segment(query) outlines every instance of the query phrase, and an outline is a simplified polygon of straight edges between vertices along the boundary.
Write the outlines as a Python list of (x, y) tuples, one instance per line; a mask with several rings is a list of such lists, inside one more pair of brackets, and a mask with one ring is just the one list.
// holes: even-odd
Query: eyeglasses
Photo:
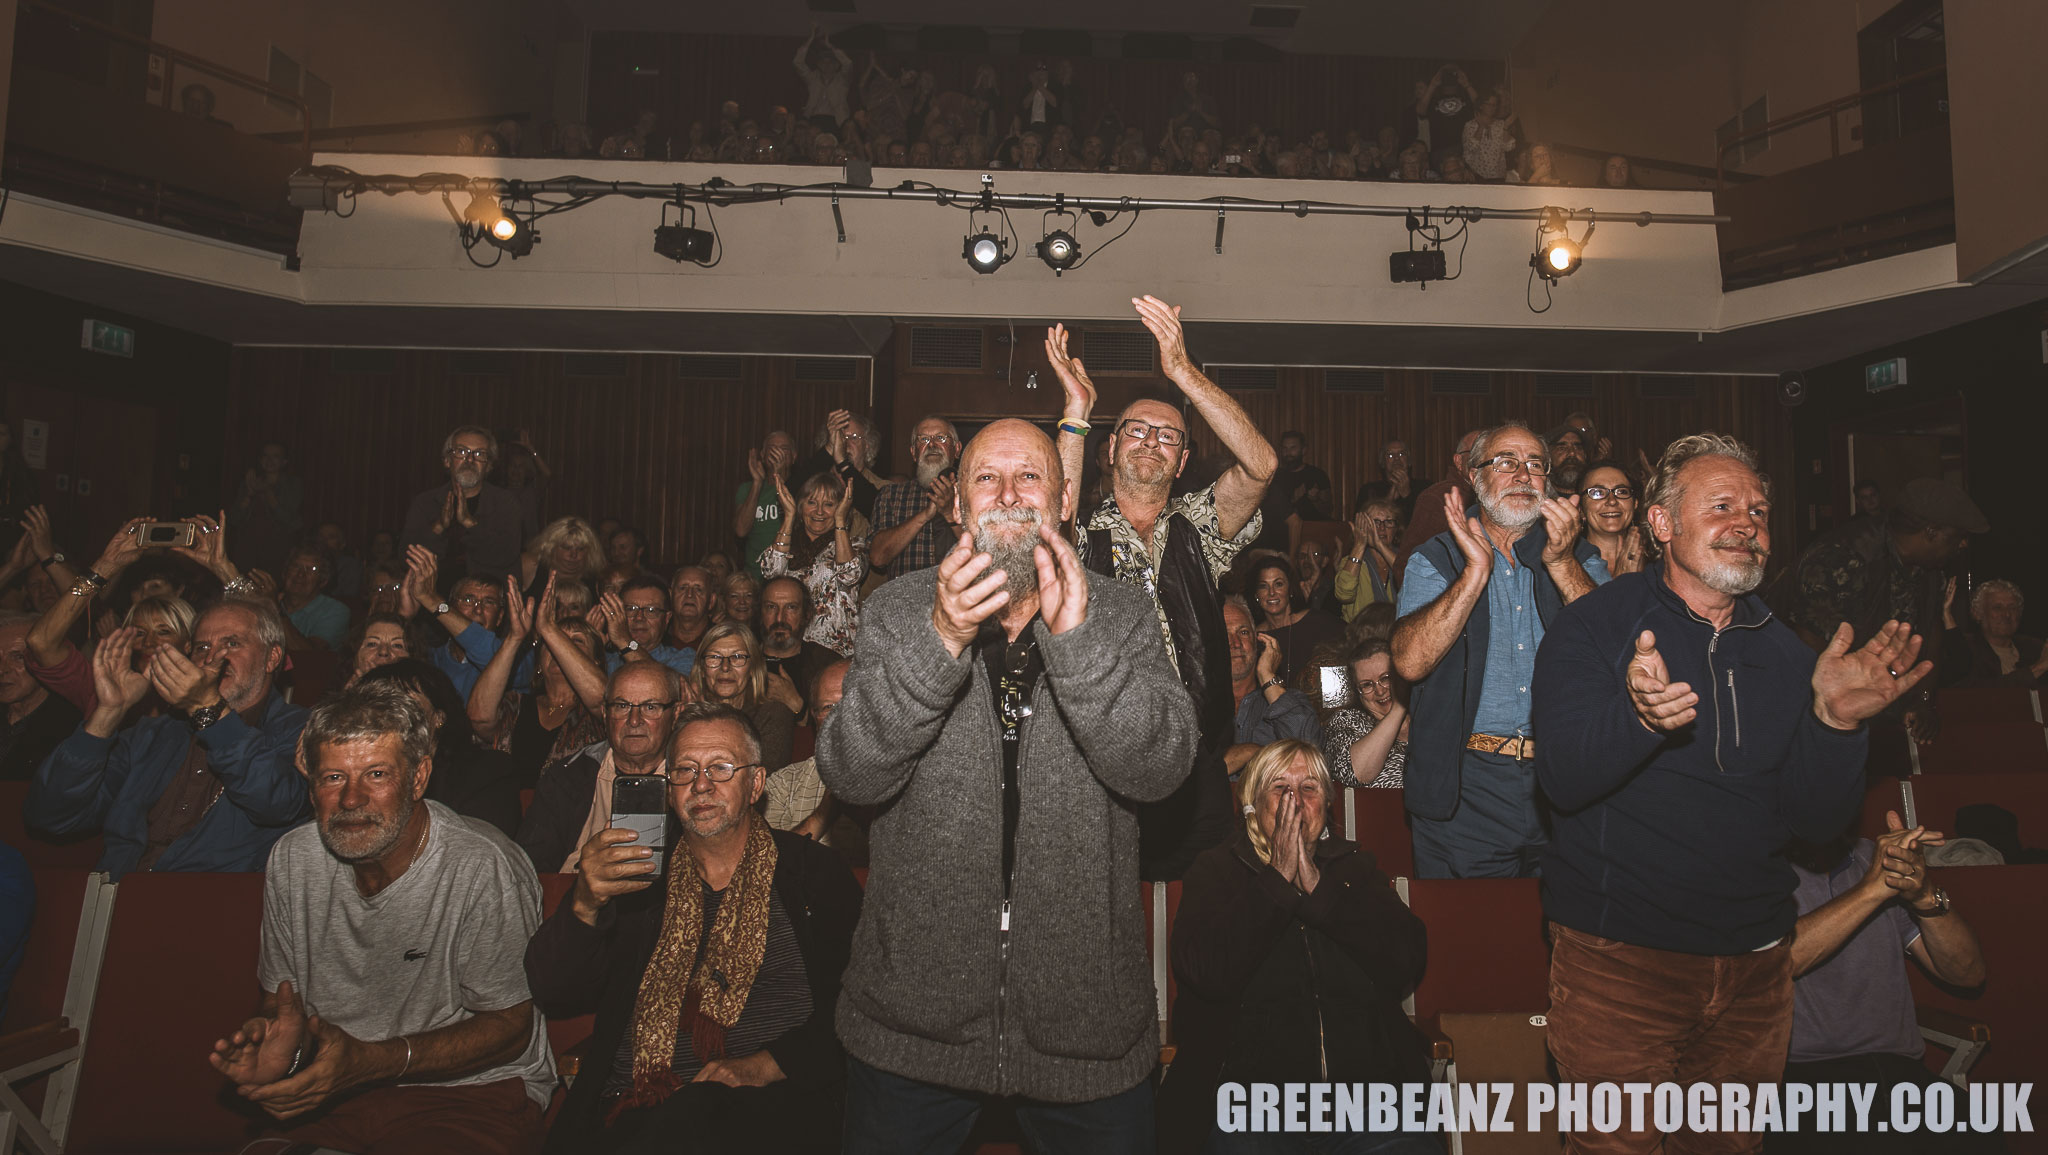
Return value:
[(1142, 442), (1148, 439), (1154, 439), (1159, 445), (1167, 447), (1177, 447), (1183, 444), (1185, 437), (1185, 431), (1172, 426), (1156, 426), (1134, 419), (1123, 421), (1119, 428), (1119, 434), (1136, 442)]
[(1599, 486), (1588, 487), (1581, 492), (1587, 500), (1594, 501), (1604, 500), (1610, 497), (1625, 500), (1635, 498), (1635, 491), (1632, 487), (1624, 485), (1611, 487)]
[(1356, 686), (1360, 693), (1366, 693), (1376, 689), (1382, 692), (1389, 692), (1393, 684), (1393, 676), (1390, 672), (1377, 678), (1361, 678), (1356, 681)]
[[(502, 599), (494, 597), (481, 597), (474, 595), (460, 595), (455, 600), (455, 604), (464, 606), (502, 608), (504, 604)], [(377, 587), (381, 590), (385, 589), (396, 590), (397, 586)]]
[(750, 657), (746, 652), (727, 655), (705, 655), (700, 660), (708, 669), (738, 669), (745, 668), (750, 662)]
[(1378, 527), (1387, 528), (1395, 526), (1397, 523), (1396, 519), (1390, 518), (1369, 518), (1370, 524)]
[(1479, 469), (1489, 469), (1497, 474), (1510, 475), (1525, 470), (1533, 477), (1547, 476), (1551, 468), (1548, 462), (1540, 458), (1520, 459), (1510, 454), (1502, 454), (1481, 463)]
[(920, 450), (927, 446), (947, 447), (953, 444), (953, 439), (948, 435), (917, 437), (912, 444)]
[(668, 610), (657, 605), (626, 604), (623, 609), (627, 617), (654, 618), (667, 614)]
[(485, 449), (480, 449), (464, 447), (455, 447), (447, 451), (447, 456), (452, 459), (479, 462), (489, 459), (489, 451)]
[(714, 783), (728, 782), (742, 770), (757, 768), (763, 764), (736, 765), (728, 763), (718, 763), (701, 767), (689, 765), (675, 765), (670, 768), (669, 777), (672, 784), (692, 785), (700, 774)]
[(615, 717), (624, 717), (636, 712), (647, 717), (659, 718), (676, 705), (674, 701), (649, 700), (636, 703), (623, 700), (611, 700), (604, 703), (607, 713)]
[(402, 588), (400, 584), (396, 583), (389, 583), (376, 585), (372, 587), (374, 593), (396, 593)]

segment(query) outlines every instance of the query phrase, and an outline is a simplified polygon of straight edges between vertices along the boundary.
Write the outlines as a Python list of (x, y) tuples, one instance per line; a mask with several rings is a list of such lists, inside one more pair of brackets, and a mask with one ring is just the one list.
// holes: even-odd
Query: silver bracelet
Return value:
[(235, 594), (252, 593), (256, 591), (256, 584), (245, 575), (223, 584), (223, 592), (227, 594)]
[(402, 1079), (409, 1070), (413, 1057), (413, 1051), (409, 1037), (405, 1036), (399, 1037), (406, 1047), (406, 1053), (405, 1062), (398, 1078)]

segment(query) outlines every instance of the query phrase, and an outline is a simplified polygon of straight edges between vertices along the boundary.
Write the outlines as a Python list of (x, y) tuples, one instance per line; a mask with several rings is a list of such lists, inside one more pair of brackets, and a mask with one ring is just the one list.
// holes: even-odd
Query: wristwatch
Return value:
[(224, 716), (227, 707), (225, 701), (217, 701), (212, 705), (199, 708), (190, 712), (188, 719), (194, 730), (203, 730), (215, 724)]
[(449, 614), (451, 608), (450, 603), (442, 600), (436, 607), (434, 612), (437, 616)]
[(37, 562), (39, 566), (46, 569), (53, 564), (62, 563), (67, 560), (65, 555), (60, 551), (53, 551), (53, 553)]
[(623, 652), (639, 652), (642, 648), (637, 639), (629, 639), (625, 646), (621, 648)]
[(1922, 911), (1916, 908), (1912, 911), (1915, 916), (1922, 919), (1943, 917), (1949, 914), (1951, 910), (1951, 899), (1947, 892), (1937, 884), (1933, 889), (1933, 895), (1936, 905), (1931, 909)]
[(1260, 684), (1257, 688), (1261, 691), (1267, 688), (1278, 686), (1284, 687), (1285, 683), (1281, 678), (1276, 677)]

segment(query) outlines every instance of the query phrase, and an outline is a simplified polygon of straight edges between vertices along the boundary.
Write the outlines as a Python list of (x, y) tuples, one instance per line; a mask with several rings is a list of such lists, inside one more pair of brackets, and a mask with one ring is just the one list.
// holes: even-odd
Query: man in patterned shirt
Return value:
[[(1138, 400), (1125, 408), (1111, 437), (1112, 496), (1077, 528), (1077, 548), (1086, 567), (1138, 585), (1152, 595), (1168, 653), (1196, 704), (1202, 732), (1192, 773), (1172, 797), (1140, 809), (1140, 873), (1148, 880), (1176, 879), (1198, 853), (1226, 837), (1232, 812), (1224, 753), (1234, 740), (1236, 704), (1231, 689), (1229, 648), (1217, 583), (1237, 555), (1260, 531), (1259, 505), (1277, 468), (1277, 454), (1241, 407), (1194, 365), (1187, 355), (1179, 308), (1148, 295), (1132, 302), (1157, 343), (1162, 371), (1185, 395), (1236, 462), (1212, 484), (1174, 498), (1171, 487), (1190, 459), (1187, 421), (1178, 408), (1161, 400)], [(1079, 359), (1068, 356), (1063, 325), (1047, 332), (1047, 356), (1066, 394), (1058, 444), (1066, 476), (1080, 477), (1095, 389)]]
[(940, 417), (928, 415), (913, 428), (912, 449), (916, 467), (915, 481), (896, 481), (880, 490), (873, 508), (874, 535), (870, 549), (870, 565), (885, 569), (891, 578), (936, 565), (957, 541), (957, 530), (949, 522), (955, 511), (954, 491), (957, 462), (963, 446), (954, 423)]

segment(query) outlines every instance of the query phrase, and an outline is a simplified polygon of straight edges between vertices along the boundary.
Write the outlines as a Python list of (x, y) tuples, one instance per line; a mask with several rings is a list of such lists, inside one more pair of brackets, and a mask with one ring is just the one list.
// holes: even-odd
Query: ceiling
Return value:
[[(1269, 4), (1238, 0), (1039, 0), (1026, 4), (963, 4), (941, 0), (827, 0), (818, 6), (852, 10), (818, 13), (807, 0), (751, 0), (743, 4), (676, 3), (672, 0), (557, 0), (566, 14), (590, 30), (690, 31), (731, 34), (800, 35), (815, 19), (828, 30), (866, 23), (907, 30), (925, 26), (985, 25), (992, 34), (1027, 28), (1111, 33), (1159, 32), (1187, 34), (1199, 41), (1247, 37), (1289, 52), (1467, 60), (1503, 59), (1550, 5), (1550, 0), (1276, 0)], [(1293, 28), (1253, 27), (1253, 8), (1299, 9)]]
[[(872, 356), (880, 350), (898, 323), (926, 318), (657, 311), (310, 306), (18, 246), (0, 246), (0, 279), (241, 345), (561, 349), (566, 350), (785, 354), (794, 348), (820, 356)], [(1190, 323), (1188, 343), (1206, 363), (1344, 365), (1609, 372), (1774, 374), (1811, 368), (2048, 298), (2048, 281), (2025, 275), (1990, 283), (1921, 293), (1719, 333), (1393, 325)]]

